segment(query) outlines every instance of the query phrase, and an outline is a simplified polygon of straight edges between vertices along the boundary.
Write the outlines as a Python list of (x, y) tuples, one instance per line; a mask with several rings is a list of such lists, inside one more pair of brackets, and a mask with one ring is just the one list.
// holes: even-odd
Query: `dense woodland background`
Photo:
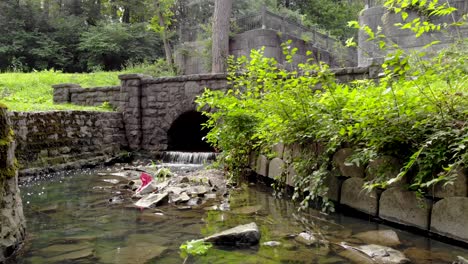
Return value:
[[(189, 26), (200, 25), (210, 28), (214, 4), (214, 0), (1, 0), (0, 5), (0, 72), (17, 71), (26, 72), (36, 70), (54, 69), (66, 72), (88, 72), (102, 70), (120, 70), (125, 67), (143, 62), (152, 63), (165, 55), (161, 34), (151, 26), (157, 19), (157, 14), (171, 13), (171, 20), (166, 31), (169, 42), (173, 47), (178, 41), (178, 33)], [(262, 6), (267, 6), (269, 10), (290, 18), (309, 26), (317, 25), (325, 30), (329, 30), (334, 35), (343, 39), (356, 33), (346, 27), (346, 22), (357, 18), (359, 10), (363, 8), (363, 0), (235, 0), (233, 4), (232, 19), (251, 13), (258, 12)]]

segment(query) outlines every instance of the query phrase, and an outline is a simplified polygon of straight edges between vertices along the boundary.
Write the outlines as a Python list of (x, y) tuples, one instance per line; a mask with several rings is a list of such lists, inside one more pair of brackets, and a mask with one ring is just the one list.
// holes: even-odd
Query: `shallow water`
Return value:
[[(256, 222), (261, 232), (261, 243), (268, 241), (280, 241), (281, 246), (271, 247), (262, 245), (243, 249), (211, 248), (206, 256), (189, 258), (186, 263), (352, 263), (351, 261), (338, 255), (335, 250), (328, 250), (323, 247), (308, 247), (295, 241), (290, 235), (307, 230), (324, 237), (334, 243), (339, 243), (343, 241), (356, 242), (350, 235), (369, 230), (383, 230), (392, 229), (396, 231), (402, 243), (394, 248), (404, 252), (415, 263), (451, 263), (459, 256), (468, 257), (468, 250), (419, 236), (380, 224), (342, 215), (325, 216), (313, 210), (298, 213), (294, 204), (287, 199), (274, 199), (271, 189), (258, 184), (254, 186), (244, 186), (230, 193), (230, 211), (210, 211), (205, 208), (182, 210), (170, 205), (161, 206), (156, 209), (141, 210), (127, 207), (132, 202), (129, 196), (113, 184), (102, 180), (111, 178), (101, 174), (109, 172), (106, 168), (57, 177), (30, 184), (21, 188), (29, 235), (25, 251), (15, 262), (18, 263), (183, 263), (184, 259), (180, 255), (179, 246), (185, 241), (200, 238), (240, 224)], [(109, 198), (122, 196), (122, 203), (110, 203)], [(195, 168), (191, 166), (178, 169), (189, 170)]]

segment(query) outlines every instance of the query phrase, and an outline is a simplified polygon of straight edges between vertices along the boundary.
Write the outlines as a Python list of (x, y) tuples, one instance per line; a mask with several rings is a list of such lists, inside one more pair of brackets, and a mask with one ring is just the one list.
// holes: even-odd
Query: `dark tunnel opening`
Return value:
[(208, 119), (200, 113), (195, 111), (191, 111), (182, 114), (174, 121), (170, 128), (168, 132), (168, 150), (173, 151), (200, 152), (214, 152), (214, 149), (207, 143), (202, 139), (207, 135), (208, 130), (202, 128), (202, 124), (206, 122)]

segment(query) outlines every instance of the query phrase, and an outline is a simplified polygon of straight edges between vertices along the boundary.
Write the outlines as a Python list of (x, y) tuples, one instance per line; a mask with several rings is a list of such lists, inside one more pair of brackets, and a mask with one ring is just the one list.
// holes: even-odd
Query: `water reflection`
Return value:
[[(183, 259), (179, 255), (179, 246), (185, 241), (200, 238), (242, 224), (256, 222), (261, 231), (261, 245), (242, 249), (212, 248), (206, 256), (189, 258), (187, 263), (351, 263), (350, 259), (343, 256), (333, 245), (345, 241), (352, 243), (363, 243), (352, 236), (357, 233), (372, 230), (389, 230), (387, 226), (342, 215), (326, 216), (314, 210), (298, 213), (294, 204), (287, 200), (273, 198), (270, 189), (260, 185), (254, 186), (245, 185), (229, 193), (230, 211), (214, 210), (207, 206), (189, 210), (183, 210), (167, 205), (152, 209), (138, 210), (128, 206), (132, 201), (130, 195), (114, 183), (103, 181), (110, 178), (111, 172), (104, 170), (59, 177), (21, 187), (30, 237), (26, 252), (15, 261), (21, 263), (182, 263)], [(456, 247), (398, 230), (394, 229), (402, 243), (394, 248), (403, 252), (415, 263), (450, 263), (460, 256), (468, 257), (468, 250)], [(304, 231), (308, 231), (328, 241), (329, 245), (307, 246), (295, 240), (294, 235)], [(262, 245), (262, 243), (271, 241), (280, 242), (279, 246)], [(122, 202), (114, 203), (108, 200), (118, 195)]]

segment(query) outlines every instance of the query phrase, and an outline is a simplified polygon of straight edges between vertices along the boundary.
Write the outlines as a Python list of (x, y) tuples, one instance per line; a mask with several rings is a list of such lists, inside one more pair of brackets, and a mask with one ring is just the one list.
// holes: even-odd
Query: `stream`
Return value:
[[(105, 168), (58, 174), (54, 176), (22, 185), (21, 189), (29, 236), (24, 250), (12, 263), (183, 263), (185, 259), (181, 257), (179, 247), (184, 241), (202, 238), (238, 225), (254, 222), (258, 225), (261, 235), (260, 245), (246, 248), (212, 247), (205, 256), (189, 257), (185, 263), (363, 263), (358, 259), (352, 258), (341, 250), (320, 246), (308, 246), (293, 237), (297, 234), (307, 230), (327, 239), (332, 245), (343, 242), (359, 244), (366, 244), (365, 238), (357, 238), (356, 234), (368, 231), (383, 230), (393, 230), (397, 235), (399, 241), (383, 241), (384, 244), (388, 242), (396, 249), (404, 253), (411, 263), (453, 263), (460, 256), (468, 260), (468, 250), (384, 225), (340, 214), (325, 215), (312, 209), (298, 212), (295, 204), (289, 200), (275, 198), (272, 194), (272, 189), (260, 183), (254, 184), (243, 184), (237, 188), (229, 189), (229, 195), (222, 196), (211, 202), (190, 208), (166, 204), (154, 208), (138, 209), (131, 205), (135, 202), (115, 183), (120, 180), (115, 174), (121, 171), (122, 167), (115, 166)], [(161, 165), (174, 171), (189, 174), (194, 171), (203, 169), (203, 165), (166, 163)], [(212, 210), (213, 206), (229, 199), (229, 207), (222, 210)]]

